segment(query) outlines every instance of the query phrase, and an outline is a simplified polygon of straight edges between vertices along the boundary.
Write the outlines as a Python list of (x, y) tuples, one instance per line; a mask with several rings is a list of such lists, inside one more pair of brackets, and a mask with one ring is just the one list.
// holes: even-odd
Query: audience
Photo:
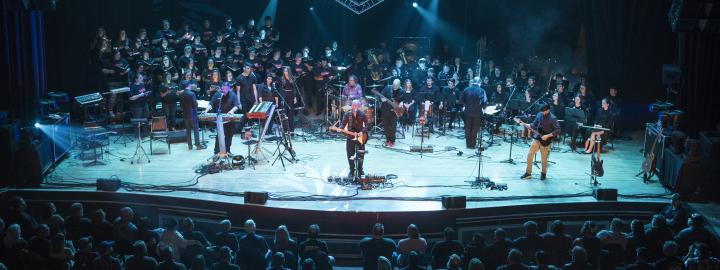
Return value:
[[(191, 218), (165, 219), (162, 230), (155, 227), (147, 216), (135, 220), (133, 208), (124, 207), (111, 225), (102, 209), (94, 210), (91, 220), (84, 216), (84, 206), (75, 202), (67, 208), (69, 215), (63, 219), (54, 204), (42, 204), (39, 212), (44, 223), (35, 225), (31, 239), (26, 241), (20, 224), (4, 222), (8, 220), (34, 221), (22, 197), (15, 197), (11, 201), (9, 209), (0, 220), (0, 263), (8, 269), (71, 269), (75, 270), (106, 269), (148, 270), (163, 269), (223, 270), (227, 269), (260, 270), (331, 270), (335, 259), (329, 255), (328, 244), (319, 239), (320, 227), (316, 224), (309, 225), (306, 239), (298, 244), (285, 225), (277, 226), (272, 242), (256, 234), (256, 223), (250, 218), (243, 224), (246, 234), (238, 240), (229, 220), (220, 221), (219, 232), (213, 232), (212, 242), (204, 236), (207, 231), (196, 230), (195, 223)], [(359, 243), (364, 269), (399, 269), (408, 270), (439, 269), (460, 270), (466, 267), (471, 270), (497, 269), (502, 270), (555, 270), (559, 267), (568, 270), (596, 269), (601, 270), (689, 270), (720, 269), (720, 261), (713, 256), (716, 239), (704, 226), (704, 218), (697, 214), (690, 215), (685, 228), (675, 236), (667, 225), (669, 219), (658, 213), (647, 226), (638, 219), (632, 220), (627, 232), (622, 219), (612, 219), (607, 230), (596, 232), (595, 222), (584, 221), (579, 236), (573, 241), (564, 232), (564, 224), (558, 220), (551, 222), (549, 231), (540, 236), (538, 223), (531, 221), (524, 222), (524, 234), (511, 241), (503, 228), (495, 229), (493, 244), (486, 245), (482, 234), (475, 232), (465, 248), (457, 239), (455, 231), (447, 226), (443, 232), (443, 239), (436, 242), (428, 254), (428, 241), (421, 236), (417, 225), (408, 225), (405, 238), (400, 240), (397, 247), (392, 239), (385, 237), (383, 224), (373, 225), (372, 235), (364, 238)], [(120, 242), (129, 240), (133, 237), (138, 238), (130, 244), (129, 255), (114, 249)], [(432, 261), (432, 269), (427, 266), (425, 256)]]
[(363, 258), (363, 269), (368, 270), (376, 270), (378, 266), (378, 260), (382, 255), (386, 260), (389, 258), (393, 258), (396, 250), (396, 246), (393, 240), (384, 237), (384, 226), (380, 223), (373, 224), (372, 235), (364, 238), (359, 243), (360, 250)]
[(681, 206), (682, 201), (680, 199), (680, 195), (676, 193), (672, 195), (670, 204), (661, 210), (660, 215), (665, 219), (667, 224), (674, 232), (678, 232), (684, 228), (686, 221), (688, 217), (685, 210)]
[(431, 253), (432, 259), (432, 265), (433, 269), (439, 268), (443, 268), (448, 260), (450, 255), (455, 254), (464, 254), (464, 249), (461, 243), (456, 240), (456, 234), (454, 230), (448, 226), (444, 230), (444, 239), (436, 243), (432, 249)]

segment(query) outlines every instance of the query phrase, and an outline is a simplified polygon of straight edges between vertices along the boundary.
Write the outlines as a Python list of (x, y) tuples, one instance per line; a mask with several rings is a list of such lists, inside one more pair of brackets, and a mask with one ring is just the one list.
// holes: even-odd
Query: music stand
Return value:
[[(565, 109), (565, 120), (566, 130), (571, 125), (577, 125), (577, 123), (585, 123), (587, 118), (585, 111), (581, 109), (572, 108), (567, 106)], [(570, 141), (572, 151), (576, 151), (575, 137), (571, 135), (571, 143)], [(574, 132), (578, 132), (579, 127), (573, 128)]]
[(145, 157), (149, 163), (151, 162), (143, 146), (142, 145), (141, 132), (141, 128), (143, 124), (147, 124), (148, 120), (149, 119), (143, 118), (132, 118), (130, 123), (134, 123), (137, 124), (137, 142), (135, 152), (132, 158), (131, 159), (131, 164), (138, 163), (139, 163), (142, 158)]

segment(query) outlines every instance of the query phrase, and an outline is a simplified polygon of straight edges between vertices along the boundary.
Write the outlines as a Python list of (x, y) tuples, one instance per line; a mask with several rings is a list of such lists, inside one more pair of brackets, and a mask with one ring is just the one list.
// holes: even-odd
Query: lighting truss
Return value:
[(385, 0), (334, 0), (337, 2), (348, 9), (359, 15), (370, 9), (383, 2)]

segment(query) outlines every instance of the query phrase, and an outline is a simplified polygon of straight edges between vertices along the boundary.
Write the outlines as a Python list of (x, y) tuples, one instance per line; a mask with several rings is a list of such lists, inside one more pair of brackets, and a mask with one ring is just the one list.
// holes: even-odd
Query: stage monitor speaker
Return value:
[(466, 208), (466, 196), (446, 195), (447, 196), (442, 196), (442, 205), (445, 209), (462, 208)]
[(244, 194), (244, 203), (247, 204), (259, 204), (263, 205), (267, 202), (268, 198), (268, 192), (255, 192), (245, 191)]
[(96, 187), (98, 191), (108, 191), (113, 192), (117, 191), (120, 187), (122, 182), (118, 179), (108, 179), (98, 178), (96, 181)]
[(181, 129), (183, 130), (169, 131), (168, 134), (168, 139), (170, 142), (171, 143), (177, 143), (186, 142), (185, 131), (185, 129)]
[(603, 201), (617, 201), (617, 197), (618, 193), (617, 189), (601, 189), (603, 188), (594, 190), (593, 195), (596, 199), (596, 200)]

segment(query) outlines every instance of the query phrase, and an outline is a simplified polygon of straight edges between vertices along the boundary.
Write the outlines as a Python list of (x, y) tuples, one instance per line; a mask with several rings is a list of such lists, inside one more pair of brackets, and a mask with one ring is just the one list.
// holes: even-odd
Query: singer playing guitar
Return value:
[(534, 139), (529, 151), (527, 158), (527, 165), (525, 174), (520, 179), (531, 179), (532, 170), (535, 154), (540, 149), (542, 164), (541, 180), (545, 180), (547, 171), (548, 158), (551, 147), (553, 137), (557, 136), (560, 132), (560, 128), (558, 120), (550, 111), (550, 105), (544, 105), (531, 124), (524, 123), (516, 118), (515, 120), (520, 124), (528, 128), (533, 134)]
[[(340, 126), (342, 128), (330, 128), (333, 130), (345, 134), (347, 138), (346, 143), (346, 152), (348, 159), (350, 171), (349, 177), (359, 177), (364, 174), (363, 166), (365, 147), (365, 143), (367, 139), (367, 134), (368, 120), (364, 112), (359, 110), (361, 103), (359, 100), (352, 100), (352, 110), (344, 114)], [(357, 161), (357, 172), (355, 165), (355, 161)]]

